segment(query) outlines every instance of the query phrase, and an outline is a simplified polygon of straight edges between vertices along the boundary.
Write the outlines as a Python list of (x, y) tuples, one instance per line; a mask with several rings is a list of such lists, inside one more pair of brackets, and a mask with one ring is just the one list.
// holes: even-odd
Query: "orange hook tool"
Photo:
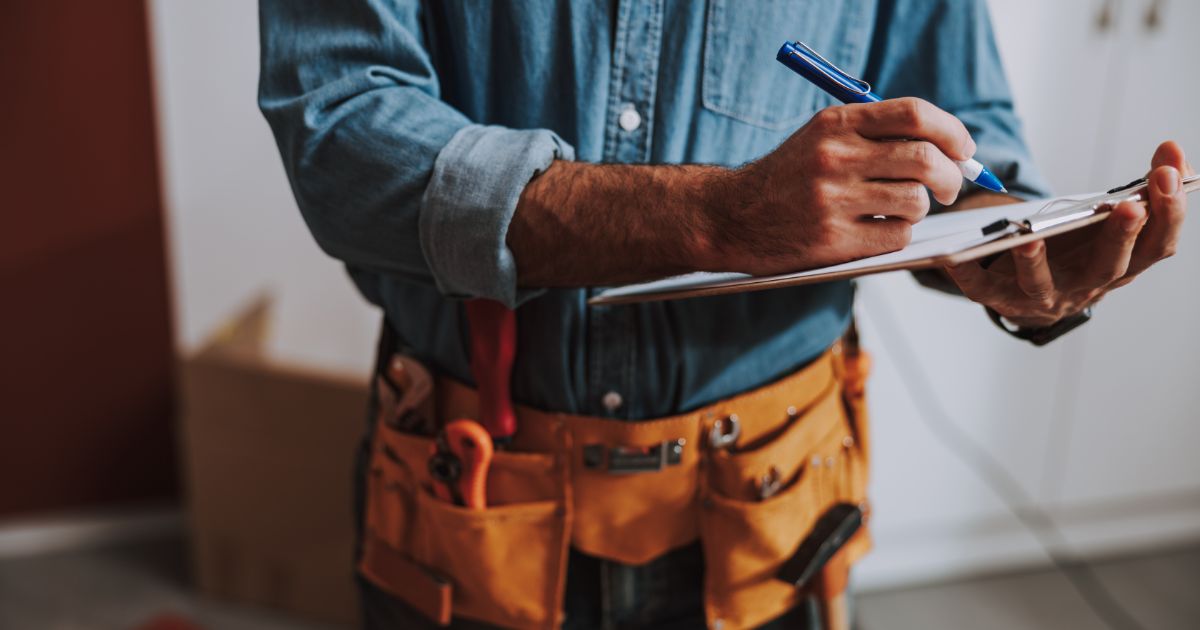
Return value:
[(434, 481), (433, 488), (439, 499), (472, 509), (486, 509), (486, 480), (493, 453), (492, 439), (482, 425), (470, 419), (459, 419), (446, 424), (438, 435), (429, 463), (429, 472)]
[(515, 357), (517, 336), (515, 312), (498, 302), (484, 299), (472, 299), (465, 304), (471, 340), (471, 370), (476, 382), (479, 400), (479, 421), (461, 419), (450, 422), (441, 430), (429, 464), (430, 473), (435, 482), (434, 489), (439, 498), (474, 509), (486, 508), (487, 473), (495, 447), (508, 445), (517, 428), (510, 392), (511, 372)]

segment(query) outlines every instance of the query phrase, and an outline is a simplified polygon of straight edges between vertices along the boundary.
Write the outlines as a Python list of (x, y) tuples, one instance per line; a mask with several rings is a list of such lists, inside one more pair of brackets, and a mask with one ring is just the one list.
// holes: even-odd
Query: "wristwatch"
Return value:
[(1087, 322), (1092, 318), (1093, 311), (1092, 307), (1088, 306), (1078, 313), (1063, 318), (1050, 326), (1037, 328), (1029, 328), (1016, 325), (1008, 321), (996, 311), (989, 307), (985, 307), (990, 319), (1000, 328), (1012, 336), (1030, 342), (1036, 346), (1043, 346)]

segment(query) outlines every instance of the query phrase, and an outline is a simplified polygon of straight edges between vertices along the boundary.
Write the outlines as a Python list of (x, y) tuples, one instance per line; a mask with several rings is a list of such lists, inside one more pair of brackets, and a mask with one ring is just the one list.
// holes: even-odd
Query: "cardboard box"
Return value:
[(314, 620), (356, 624), (357, 606), (353, 575), (352, 477), (354, 455), (365, 429), (367, 386), (360, 378), (315, 372), (273, 363), (263, 353), (270, 304), (264, 300), (249, 309), (182, 365), (183, 408), (181, 434), (194, 568), (198, 588), (205, 594), (222, 600), (273, 607)]

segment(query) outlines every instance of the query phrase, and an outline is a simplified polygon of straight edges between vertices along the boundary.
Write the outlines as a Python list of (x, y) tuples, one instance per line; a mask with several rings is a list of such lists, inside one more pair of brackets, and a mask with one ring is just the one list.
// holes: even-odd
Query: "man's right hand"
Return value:
[(556, 161), (523, 190), (506, 237), (517, 264), (519, 284), (526, 287), (610, 286), (696, 271), (737, 271), (756, 274), (780, 273), (829, 265), (900, 249), (910, 242), (912, 225), (929, 211), (928, 188), (944, 205), (954, 202), (962, 186), (962, 173), (953, 161), (972, 157), (976, 146), (960, 120), (924, 101), (908, 98), (870, 104), (833, 107), (822, 111), (769, 155), (738, 169), (701, 165), (625, 165)]
[(942, 205), (955, 202), (964, 182), (956, 162), (972, 157), (977, 147), (962, 123), (952, 115), (921, 99), (903, 98), (878, 103), (837, 106), (821, 111), (773, 152), (723, 177), (707, 177), (706, 186), (713, 192), (705, 205), (712, 231), (711, 244), (716, 251), (705, 268), (762, 275), (819, 267), (902, 249), (911, 241), (911, 225), (922, 219), (931, 207), (927, 188)]

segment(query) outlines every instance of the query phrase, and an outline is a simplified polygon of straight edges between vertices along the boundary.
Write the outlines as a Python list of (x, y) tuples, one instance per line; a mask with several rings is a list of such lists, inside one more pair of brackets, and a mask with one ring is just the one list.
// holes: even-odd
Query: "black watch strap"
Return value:
[(1039, 328), (1027, 328), (1014, 325), (1006, 321), (1000, 314), (990, 307), (985, 307), (990, 319), (998, 327), (1014, 337), (1031, 342), (1034, 346), (1043, 346), (1073, 330), (1088, 321), (1092, 318), (1092, 307), (1089, 306), (1078, 313), (1065, 317), (1054, 324), (1050, 326)]

